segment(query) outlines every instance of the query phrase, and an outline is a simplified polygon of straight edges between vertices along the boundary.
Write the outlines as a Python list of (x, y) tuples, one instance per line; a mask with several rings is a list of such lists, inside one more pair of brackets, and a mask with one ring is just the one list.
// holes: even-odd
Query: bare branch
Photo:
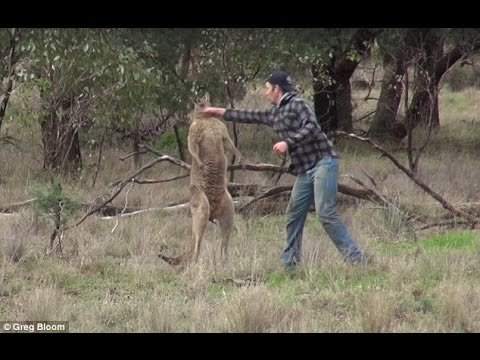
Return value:
[(359, 179), (355, 177), (352, 175), (345, 175), (348, 177), (358, 184), (364, 188), (368, 191), (372, 193), (376, 196), (376, 198), (380, 199), (382, 203), (382, 205), (387, 206), (392, 202), (390, 202), (388, 201), (385, 196), (376, 190), (368, 187)]
[(190, 176), (190, 174), (186, 174), (184, 175), (176, 176), (171, 178), (165, 179), (133, 179), (133, 183), (134, 182), (138, 184), (152, 184), (163, 183), (173, 181), (180, 179), (185, 178)]
[(363, 174), (367, 177), (375, 188), (379, 188), (378, 187), (375, 181), (372, 176), (370, 176), (363, 168), (362, 170)]
[(72, 227), (76, 227), (82, 223), (85, 219), (94, 213), (99, 210), (104, 206), (112, 201), (122, 190), (129, 182), (141, 173), (146, 170), (150, 168), (157, 163), (166, 160), (163, 156), (153, 160), (135, 172), (134, 174), (130, 175), (125, 179), (118, 185), (118, 189), (114, 191), (114, 192), (108, 199), (104, 201), (99, 205), (95, 206), (94, 208), (89, 210), (79, 221), (72, 226), (64, 229), (66, 230)]
[(265, 163), (258, 163), (256, 164), (244, 164), (243, 166), (239, 164), (231, 165), (227, 166), (229, 170), (237, 170), (242, 169), (254, 171), (270, 171), (282, 173), (287, 173), (292, 175), (296, 175), (296, 171), (292, 171), (287, 168)]
[(144, 148), (150, 152), (151, 152), (163, 158), (162, 162), (163, 161), (168, 161), (172, 163), (190, 171), (191, 167), (189, 164), (179, 159), (166, 155), (163, 154), (157, 150), (149, 146), (144, 144), (140, 144), (139, 146), (140, 148)]
[(359, 122), (373, 114), (377, 111), (376, 109), (372, 111), (371, 111), (359, 118), (355, 120), (355, 122)]
[[(125, 217), (129, 217), (150, 212), (160, 211), (169, 212), (174, 212), (182, 210), (190, 210), (190, 202), (183, 203), (169, 206), (166, 207), (142, 209), (118, 215), (112, 216), (105, 216), (100, 219), (105, 220), (109, 220), (121, 218)], [(240, 198), (234, 201), (234, 205), (237, 211), (240, 206), (246, 201), (250, 201), (253, 197), (246, 197), (244, 198)]]
[[(133, 189), (134, 183), (130, 183), (130, 187), (129, 188), (126, 192), (125, 197), (125, 204), (119, 216), (122, 216), (125, 212), (128, 206), (128, 196), (131, 190)], [(118, 220), (117, 221), (111, 231), (111, 234), (113, 234), (116, 229), (117, 228), (119, 223)]]
[(380, 152), (386, 157), (390, 159), (394, 164), (398, 168), (414, 181), (414, 182), (435, 199), (446, 209), (468, 220), (470, 223), (475, 224), (480, 220), (463, 211), (456, 208), (450, 203), (446, 200), (440, 195), (433, 191), (429, 186), (419, 179), (408, 169), (399, 162), (394, 156), (384, 149), (378, 145), (372, 140), (370, 138), (360, 137), (356, 135), (347, 133), (342, 131), (336, 131), (336, 134), (347, 138), (359, 140), (360, 141), (369, 143), (373, 147)]
[(472, 226), (472, 223), (468, 221), (462, 220), (448, 220), (446, 221), (436, 222), (422, 226), (416, 229), (415, 230), (415, 231), (419, 231), (435, 227), (449, 226), (460, 225), (467, 225)]
[(119, 160), (124, 161), (129, 158), (136, 155), (148, 153), (147, 152), (146, 150), (141, 150), (143, 151), (134, 152), (126, 155), (122, 157), (119, 158), (121, 159)]
[(35, 201), (37, 199), (35, 198), (27, 200), (21, 202), (4, 205), (0, 205), (0, 213), (10, 213), (19, 211), (20, 209), (29, 205)]

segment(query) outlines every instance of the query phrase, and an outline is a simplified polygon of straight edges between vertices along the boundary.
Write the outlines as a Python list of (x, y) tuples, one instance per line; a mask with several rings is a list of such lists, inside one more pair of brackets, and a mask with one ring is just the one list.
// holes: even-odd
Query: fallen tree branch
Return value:
[(259, 192), (266, 191), (270, 188), (263, 186), (255, 184), (248, 184), (232, 183), (228, 183), (227, 186), (229, 192), (232, 197), (245, 196), (256, 196)]
[[(283, 167), (275, 165), (260, 162), (255, 164), (245, 164), (243, 165), (239, 164), (229, 165), (227, 169), (230, 170), (238, 170), (242, 169), (261, 172), (262, 171), (268, 171), (277, 172), (282, 174), (285, 173), (296, 176), (297, 172), (295, 170), (291, 170), (287, 167)], [(338, 191), (343, 194), (351, 196), (359, 199), (366, 200), (376, 203), (383, 204), (382, 199), (378, 197), (375, 193), (370, 190), (364, 189), (356, 189), (344, 184), (338, 183)], [(190, 170), (190, 165), (172, 157), (168, 157), (169, 161), (186, 169)], [(147, 145), (140, 145), (140, 146), (157, 155), (162, 156), (167, 156)]]
[(471, 222), (463, 220), (448, 220), (446, 221), (437, 222), (433, 223), (424, 225), (415, 229), (415, 231), (419, 231), (424, 230), (435, 227), (449, 226), (456, 225), (463, 225), (472, 226)]
[(79, 226), (85, 219), (91, 215), (96, 212), (104, 206), (112, 201), (122, 190), (128, 183), (138, 175), (147, 169), (150, 168), (157, 163), (163, 161), (167, 160), (163, 156), (153, 160), (139, 169), (131, 175), (130, 175), (119, 184), (118, 183), (118, 187), (111, 196), (100, 204), (91, 209), (78, 221), (73, 225), (64, 229), (67, 230), (73, 227)]
[[(103, 220), (109, 220), (133, 216), (145, 213), (159, 211), (169, 212), (173, 212), (181, 210), (190, 210), (190, 202), (183, 203), (164, 207), (149, 208), (137, 210), (132, 212), (119, 214), (114, 216), (106, 216), (100, 218)], [(240, 198), (234, 201), (234, 205), (236, 212), (238, 209), (245, 201), (250, 201), (253, 197), (247, 197), (243, 198)]]
[(4, 205), (0, 205), (0, 213), (7, 213), (18, 212), (20, 209), (25, 207), (33, 203), (36, 199), (34, 198), (32, 199), (26, 200), (21, 202)]
[(242, 206), (239, 210), (239, 211), (243, 211), (246, 207), (250, 206), (255, 203), (262, 199), (279, 194), (280, 193), (292, 190), (293, 186), (281, 186), (269, 190), (262, 194), (254, 198), (249, 202)]
[(254, 171), (270, 171), (282, 173), (287, 173), (293, 175), (297, 175), (296, 171), (292, 171), (285, 167), (281, 167), (276, 165), (264, 163), (260, 163), (252, 164), (247, 163), (243, 165), (239, 164), (230, 165), (228, 166), (228, 170), (238, 170), (242, 169)]
[(106, 216), (100, 218), (103, 220), (108, 220), (121, 218), (134, 216), (140, 214), (157, 211), (164, 211), (169, 212), (184, 209), (189, 208), (189, 202), (181, 204), (172, 206), (154, 208), (150, 208), (142, 209), (126, 213), (116, 215), (112, 216)]
[(429, 186), (419, 179), (408, 169), (403, 165), (391, 154), (373, 141), (369, 138), (361, 137), (353, 134), (349, 134), (345, 132), (341, 131), (335, 131), (336, 134), (347, 138), (359, 140), (360, 141), (369, 143), (373, 147), (380, 152), (394, 163), (394, 165), (407, 175), (409, 177), (419, 186), (426, 192), (439, 202), (445, 209), (450, 211), (461, 217), (466, 219), (473, 225), (477, 224), (480, 220), (461, 210), (455, 207), (444, 198), (440, 195), (434, 191)]
[[(135, 178), (131, 181), (138, 184), (155, 184), (168, 182), (173, 181), (180, 179), (185, 178), (190, 176), (190, 174), (186, 174), (184, 175), (176, 176), (172, 178), (164, 179), (139, 179)], [(120, 180), (113, 182), (108, 186), (112, 187), (117, 185), (122, 181)]]

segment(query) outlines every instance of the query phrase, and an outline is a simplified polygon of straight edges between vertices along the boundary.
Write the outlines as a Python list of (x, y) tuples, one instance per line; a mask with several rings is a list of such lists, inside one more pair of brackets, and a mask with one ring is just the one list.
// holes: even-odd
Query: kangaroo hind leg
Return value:
[(222, 262), (226, 262), (228, 258), (228, 248), (234, 222), (234, 208), (233, 201), (229, 193), (226, 191), (220, 201), (219, 206), (216, 212), (221, 234), (221, 258)]
[(195, 187), (191, 190), (190, 209), (191, 209), (192, 223), (192, 236), (190, 246), (191, 247), (187, 250), (188, 254), (188, 258), (196, 263), (198, 260), (200, 252), (201, 243), (210, 215), (210, 208), (209, 204), (208, 199), (204, 192), (199, 189)]

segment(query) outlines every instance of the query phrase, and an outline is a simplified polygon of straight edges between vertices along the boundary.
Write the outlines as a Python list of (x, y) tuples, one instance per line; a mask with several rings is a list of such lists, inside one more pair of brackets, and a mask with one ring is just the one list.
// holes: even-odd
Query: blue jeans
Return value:
[(303, 230), (305, 222), (312, 200), (315, 202), (316, 214), (324, 229), (334, 244), (343, 256), (346, 261), (359, 264), (362, 260), (362, 254), (354, 241), (336, 210), (338, 163), (338, 159), (329, 157), (321, 160), (312, 168), (303, 173), (299, 174), (296, 179), (287, 208), (287, 246), (282, 255), (282, 261), (284, 266), (288, 267), (300, 264)]

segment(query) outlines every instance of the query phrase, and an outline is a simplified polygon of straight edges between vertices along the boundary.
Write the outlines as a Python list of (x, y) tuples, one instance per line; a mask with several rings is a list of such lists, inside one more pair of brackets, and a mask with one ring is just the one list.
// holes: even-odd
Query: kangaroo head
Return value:
[(203, 97), (196, 97), (194, 100), (195, 111), (200, 110), (210, 105), (210, 101), (209, 94), (210, 93), (206, 92)]

